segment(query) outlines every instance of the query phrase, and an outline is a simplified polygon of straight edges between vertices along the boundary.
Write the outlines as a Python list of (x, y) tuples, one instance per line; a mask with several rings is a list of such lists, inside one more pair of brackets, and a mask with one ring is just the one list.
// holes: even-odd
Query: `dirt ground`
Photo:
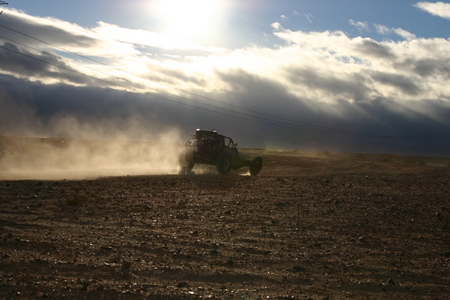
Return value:
[(265, 160), (260, 176), (252, 177), (235, 173), (225, 176), (211, 174), (102, 177), (82, 180), (0, 180), (0, 299), (66, 298), (71, 299), (396, 299), (448, 299), (450, 291), (450, 159), (385, 155), (260, 151)]

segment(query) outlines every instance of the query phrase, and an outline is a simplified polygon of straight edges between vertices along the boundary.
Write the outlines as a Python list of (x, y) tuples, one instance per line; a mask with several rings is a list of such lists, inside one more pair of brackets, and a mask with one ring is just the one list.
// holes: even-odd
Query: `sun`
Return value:
[(214, 31), (214, 24), (216, 24), (223, 7), (223, 0), (192, 0), (188, 1), (184, 0), (158, 0), (156, 7), (158, 15), (161, 20), (165, 32), (169, 34), (180, 38), (197, 40), (204, 39), (208, 39)]

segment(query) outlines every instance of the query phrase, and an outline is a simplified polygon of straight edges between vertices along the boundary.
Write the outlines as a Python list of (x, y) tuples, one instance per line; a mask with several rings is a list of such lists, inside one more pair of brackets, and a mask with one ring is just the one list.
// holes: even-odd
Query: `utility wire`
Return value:
[[(223, 115), (264, 124), (277, 126), (299, 130), (318, 132), (326, 134), (355, 136), (362, 137), (402, 139), (435, 139), (446, 138), (439, 134), (431, 136), (397, 136), (379, 135), (343, 130), (291, 120), (284, 118), (264, 113), (234, 105), (223, 102), (204, 96), (163, 84), (157, 83), (157, 84), (189, 94), (198, 97), (228, 106), (284, 121), (282, 122), (267, 118), (244, 113), (202, 102), (175, 95), (171, 95), (199, 104), (211, 107), (216, 110), (208, 109), (167, 98), (155, 93), (146, 93), (153, 96), (153, 97), (190, 107)], [(125, 89), (131, 89), (129, 87), (82, 73), (69, 68), (52, 63), (2, 46), (1, 48), (32, 59), (55, 66), (59, 68), (109, 84), (121, 87)], [(97, 60), (68, 51), (55, 45), (0, 24), (0, 26), (27, 37), (41, 42), (56, 48), (91, 61), (110, 67), (112, 67)], [(2, 36), (0, 37), (9, 41), (49, 55), (50, 54), (24, 44)], [(115, 78), (122, 79), (122, 78), (90, 68), (83, 65), (83, 67)], [(119, 71), (146, 80), (150, 80), (114, 67), (113, 68)], [(230, 113), (218, 112), (217, 109), (223, 110)], [(59, 56), (51, 55), (59, 59)], [(235, 116), (236, 113), (243, 116)]]
[[(214, 108), (223, 110), (232, 113), (237, 113), (243, 115), (247, 117), (255, 118), (266, 121), (271, 122), (274, 124), (286, 126), (286, 124), (270, 119), (252, 115), (243, 113), (228, 109), (220, 107), (215, 106), (210, 104), (198, 101), (197, 101), (176, 95), (174, 96), (182, 98), (196, 103), (209, 106)], [(101, 62), (69, 51), (52, 44), (20, 32), (0, 24), (0, 26), (8, 29), (12, 31), (23, 35), (46, 44), (64, 51), (95, 62), (103, 65), (108, 66), (108, 65)], [(298, 128), (298, 126), (293, 127), (293, 125), (289, 126), (289, 128), (301, 129), (306, 130), (312, 130), (315, 126), (321, 131), (325, 132), (331, 130), (340, 133), (340, 130), (323, 127), (295, 121), (287, 120), (292, 122), (296, 122), (305, 126), (310, 126), (313, 128), (306, 127)], [(2, 38), (9, 41), (48, 55), (50, 55), (60, 60), (60, 57), (51, 54), (8, 38), (0, 36)], [(107, 73), (96, 70), (77, 63), (74, 63), (88, 69), (113, 77), (120, 79), (123, 79), (116, 76), (111, 75)], [(263, 113), (259, 113), (259, 112), (242, 108), (238, 106), (230, 105), (234, 107), (243, 109), (247, 111), (255, 112), (265, 116), (274, 117), (281, 119), (284, 119), (278, 117)], [(115, 68), (120, 71), (146, 80), (146, 79), (131, 73)], [(202, 97), (202, 96), (189, 92), (179, 89), (173, 88), (196, 96)], [(222, 104), (228, 104), (226, 103), (220, 102), (208, 97), (203, 97), (203, 98), (221, 103)], [(360, 134), (362, 133), (346, 132), (353, 134)], [(78, 72), (77, 73), (82, 75), (82, 73)], [(128, 88), (124, 86), (120, 87)], [(112, 82), (109, 83), (113, 84)], [(229, 114), (226, 115), (230, 116)]]
[[(300, 130), (312, 131), (317, 132), (317, 129), (307, 128), (301, 128), (297, 126), (292, 126), (278, 122), (273, 121), (265, 118), (266, 121), (259, 120), (257, 119), (238, 116), (234, 114), (228, 113), (218, 112), (217, 110), (209, 109), (199, 106), (192, 105), (187, 103), (167, 98), (155, 93), (147, 92), (146, 94), (151, 96), (157, 98), (174, 103), (189, 107), (206, 111), (223, 115), (229, 117), (237, 118), (242, 120), (246, 120), (250, 121), (264, 124), (271, 125)], [(129, 87), (113, 82), (95, 77), (91, 76), (85, 74), (67, 67), (63, 66), (40, 59), (3, 46), (0, 47), (6, 50), (25, 57), (44, 63), (63, 69), (67, 71), (71, 72), (97, 80), (101, 81), (108, 84), (117, 86), (126, 89), (130, 89)], [(205, 104), (214, 108), (218, 108), (209, 104)], [(235, 111), (227, 110), (228, 112), (236, 113)], [(330, 132), (324, 131), (322, 133), (328, 133)], [(254, 117), (256, 116), (247, 115), (250, 117)]]
[[(61, 57), (58, 56), (42, 50), (40, 50), (25, 44), (0, 35), (0, 38), (22, 46), (36, 51), (46, 55), (49, 56), (59, 59), (68, 60), (67, 58)], [(94, 69), (80, 63), (78, 63), (74, 61), (68, 61), (71, 63), (77, 65), (95, 72), (101, 73), (110, 77), (113, 77), (118, 79), (123, 80), (123, 78), (116, 76), (110, 74), (105, 72)], [(52, 64), (52, 63), (36, 58), (36, 60), (50, 64)], [(79, 72), (75, 72), (81, 75), (84, 75), (89, 76), (89, 75)], [(26, 54), (23, 55), (34, 59), (34, 57), (27, 56)], [(13, 52), (18, 53), (18, 52), (11, 49), (10, 50)], [(1, 47), (7, 50), (9, 49), (8, 48), (4, 47)], [(95, 77), (92, 78), (100, 80), (99, 78)], [(65, 68), (58, 65), (59, 66), (56, 67)], [(73, 71), (75, 70), (70, 69)]]
[[(4, 1), (2, 1), (0, 0), (0, 5), (8, 5), (8, 3)], [(4, 11), (0, 11), (0, 16), (3, 12)]]
[(95, 80), (101, 81), (105, 83), (117, 85), (119, 85), (96, 77), (85, 74), (75, 70), (71, 69), (67, 67), (61, 66), (54, 63), (49, 62), (42, 59), (37, 58), (33, 56), (22, 53), (19, 51), (14, 50), (0, 45), (0, 48), (2, 48), (6, 50), (35, 60), (44, 63), (69, 71), (83, 76), (88, 77)]
[[(317, 125), (312, 124), (289, 119), (265, 113), (231, 104), (224, 102), (208, 97), (191, 92), (178, 88), (160, 83), (155, 83), (161, 86), (165, 87), (185, 93), (193, 96), (207, 100), (223, 105), (225, 105), (252, 113), (255, 113), (266, 117), (279, 119), (285, 122), (306, 126), (309, 128), (315, 128), (354, 135), (369, 135), (369, 134), (333, 128)], [(129, 72), (116, 67), (113, 67), (107, 64), (89, 57), (75, 53), (50, 43), (27, 34), (11, 28), (7, 26), (0, 24), (0, 26), (14, 32), (48, 45), (60, 50), (77, 56), (108, 67), (112, 68), (116, 70), (127, 74), (144, 80), (149, 81), (149, 79), (143, 77)], [(205, 105), (212, 106), (203, 102), (197, 101), (183, 97), (180, 97), (190, 101)], [(245, 115), (250, 116), (250, 115), (230, 110), (220, 107), (216, 107), (216, 108)], [(263, 120), (267, 120), (274, 121), (270, 119), (262, 118)], [(256, 116), (251, 115), (253, 117), (261, 118)]]
[[(151, 95), (152, 97), (157, 98), (174, 103), (182, 105), (189, 107), (206, 111), (216, 113), (230, 117), (261, 123), (268, 125), (272, 125), (279, 126), (287, 128), (307, 130), (309, 128), (302, 128), (290, 126), (280, 123), (275, 123), (265, 122), (258, 120), (247, 118), (237, 116), (232, 114), (226, 113), (217, 112), (216, 110), (209, 109), (189, 104), (184, 102), (178, 101), (164, 97), (160, 96), (159, 94), (153, 93), (148, 92), (147, 95)], [(69, 68), (34, 57), (6, 47), (0, 45), (0, 47), (6, 50), (28, 58), (60, 68), (77, 74), (101, 81), (105, 83), (113, 85), (127, 89), (130, 88), (107, 80), (100, 79), (96, 77), (87, 75), (85, 74)]]

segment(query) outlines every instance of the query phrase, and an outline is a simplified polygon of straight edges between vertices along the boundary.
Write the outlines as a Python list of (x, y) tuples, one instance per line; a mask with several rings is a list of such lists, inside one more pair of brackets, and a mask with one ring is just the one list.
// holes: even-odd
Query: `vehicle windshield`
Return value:
[(236, 147), (232, 139), (228, 137), (225, 137), (224, 142), (226, 143), (224, 143), (227, 147), (232, 148), (236, 148)]

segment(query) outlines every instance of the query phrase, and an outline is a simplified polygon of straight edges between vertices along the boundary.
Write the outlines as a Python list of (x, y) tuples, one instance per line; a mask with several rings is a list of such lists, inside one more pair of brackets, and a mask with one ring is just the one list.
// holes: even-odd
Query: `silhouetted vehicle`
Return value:
[(245, 167), (249, 167), (250, 174), (254, 176), (258, 175), (262, 167), (263, 161), (262, 156), (253, 156), (241, 153), (237, 150), (237, 146), (230, 137), (218, 134), (215, 130), (212, 131), (196, 129), (196, 134), (191, 136), (187, 141), (180, 157), (181, 174), (186, 174), (190, 173), (195, 164), (200, 164), (215, 165), (218, 173), (223, 175), (227, 174), (232, 170), (236, 170)]

